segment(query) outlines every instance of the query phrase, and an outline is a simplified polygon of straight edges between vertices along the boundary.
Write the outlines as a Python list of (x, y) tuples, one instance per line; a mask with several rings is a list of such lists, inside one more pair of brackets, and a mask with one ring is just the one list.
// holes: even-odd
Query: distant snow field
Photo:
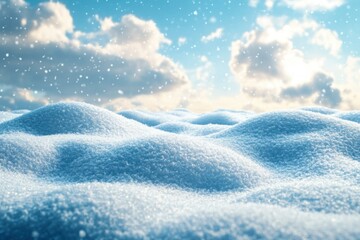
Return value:
[(182, 109), (166, 112), (123, 111), (117, 114), (85, 103), (57, 103), (32, 111), (0, 112), (0, 239), (360, 239), (360, 111), (345, 112), (324, 108), (308, 108), (270, 112), (259, 114), (241, 111), (220, 110), (204, 114), (195, 114)]

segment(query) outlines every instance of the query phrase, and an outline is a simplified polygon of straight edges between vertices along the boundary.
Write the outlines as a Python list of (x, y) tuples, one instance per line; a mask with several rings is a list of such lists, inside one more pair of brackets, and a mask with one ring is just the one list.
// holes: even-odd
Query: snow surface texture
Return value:
[(118, 114), (83, 103), (59, 103), (28, 112), (0, 113), (0, 239), (201, 239), (360, 239), (360, 112), (343, 112), (322, 108), (308, 108), (259, 114), (247, 112), (221, 110), (206, 114), (198, 115), (185, 110), (157, 113), (137, 111), (123, 111)]

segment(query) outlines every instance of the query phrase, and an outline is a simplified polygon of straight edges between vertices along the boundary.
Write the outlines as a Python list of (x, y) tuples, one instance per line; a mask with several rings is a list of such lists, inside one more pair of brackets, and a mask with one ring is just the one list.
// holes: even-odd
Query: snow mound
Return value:
[(248, 118), (249, 114), (250, 116), (252, 114), (245, 112), (239, 112), (221, 111), (222, 110), (211, 113), (204, 114), (198, 117), (191, 121), (191, 123), (201, 125), (213, 124), (226, 125), (233, 125), (238, 123)]
[(341, 113), (336, 114), (336, 117), (346, 120), (358, 123), (360, 123), (360, 111), (353, 111), (349, 112)]
[(40, 108), (34, 111), (30, 112), (6, 122), (0, 124), (0, 132), (12, 132), (17, 131), (37, 135), (71, 134), (84, 134), (88, 133), (101, 134), (114, 134), (118, 135), (135, 134), (134, 130), (139, 131), (146, 129), (146, 128), (135, 122), (129, 120), (109, 111), (84, 103), (59, 103)]
[(257, 115), (226, 130), (219, 135), (223, 136), (227, 136), (241, 134), (246, 134), (254, 136), (273, 138), (273, 137), (281, 135), (287, 135), (304, 134), (310, 132), (320, 131), (332, 126), (337, 122), (331, 118), (326, 118), (324, 115), (310, 112), (302, 111), (280, 111), (278, 112), (273, 112), (261, 114)]
[(15, 136), (6, 134), (0, 137), (0, 165), (4, 169), (20, 173), (27, 173), (53, 181), (66, 182), (92, 182), (96, 181), (107, 182), (144, 182), (162, 185), (167, 185), (190, 189), (197, 189), (207, 191), (227, 191), (233, 189), (239, 190), (252, 187), (266, 181), (272, 176), (269, 171), (238, 153), (231, 150), (206, 141), (188, 137), (161, 135), (155, 135), (126, 140), (108, 139), (81, 136), (57, 138), (53, 136), (41, 138), (24, 134)]
[(19, 116), (20, 115), (12, 112), (0, 112), (0, 123), (3, 122), (10, 120)]
[(324, 107), (322, 107), (316, 106), (318, 107), (305, 107), (301, 108), (302, 110), (316, 113), (320, 113), (326, 115), (330, 115), (338, 112), (337, 110)]
[(139, 111), (123, 111), (118, 114), (86, 104), (78, 103), (59, 103), (28, 112), (0, 112), (0, 239), (251, 239), (357, 239), (360, 235), (360, 125), (357, 111), (345, 112), (322, 108), (308, 108), (271, 112), (261, 114), (222, 110), (200, 115), (183, 110), (155, 113)]
[(203, 125), (199, 125), (193, 124), (186, 122), (166, 122), (168, 123), (163, 123), (156, 126), (155, 128), (158, 129), (168, 132), (176, 133), (181, 134), (200, 136), (203, 136), (218, 132), (227, 128), (227, 125), (209, 124)]
[[(295, 177), (324, 175), (330, 173), (339, 175), (348, 174), (355, 177), (359, 183), (360, 181), (359, 175), (354, 173), (359, 170), (360, 154), (360, 128), (358, 124), (332, 116), (303, 111), (284, 111), (260, 114), (234, 126), (220, 132), (210, 135), (211, 136), (234, 150), (250, 156), (277, 172)], [(348, 164), (353, 167), (347, 168)]]
[(129, 119), (131, 119), (146, 125), (149, 126), (155, 126), (164, 122), (166, 122), (173, 119), (176, 119), (176, 117), (173, 117), (168, 114), (159, 115), (161, 114), (157, 113), (159, 114), (153, 114), (141, 111), (132, 111), (128, 110), (126, 111), (122, 111), (118, 113), (120, 115)]
[[(167, 135), (160, 135), (121, 142), (105, 149), (96, 149), (96, 146), (73, 143), (66, 143), (58, 147), (58, 155), (62, 165), (54, 171), (60, 177), (67, 181), (78, 182), (95, 181), (127, 181), (146, 182), (155, 184), (170, 185), (191, 189), (201, 189), (209, 191), (224, 191), (232, 189), (242, 189), (254, 186), (258, 183), (264, 181), (271, 176), (269, 172), (257, 164), (231, 150), (200, 140), (188, 137), (170, 137)], [(74, 155), (79, 155), (75, 160)]]

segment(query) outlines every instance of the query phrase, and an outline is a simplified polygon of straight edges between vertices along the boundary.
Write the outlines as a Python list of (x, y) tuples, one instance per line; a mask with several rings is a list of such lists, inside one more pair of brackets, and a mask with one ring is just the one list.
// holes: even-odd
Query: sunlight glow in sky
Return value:
[(31, 109), (53, 102), (73, 100), (96, 104), (114, 110), (133, 108), (152, 110), (166, 110), (182, 108), (203, 112), (221, 108), (260, 111), (314, 105), (343, 109), (360, 109), (360, 47), (359, 15), (360, 0), (278, 0), (210, 1), (129, 1), (101, 0), (77, 1), (0, 0), (0, 109)]

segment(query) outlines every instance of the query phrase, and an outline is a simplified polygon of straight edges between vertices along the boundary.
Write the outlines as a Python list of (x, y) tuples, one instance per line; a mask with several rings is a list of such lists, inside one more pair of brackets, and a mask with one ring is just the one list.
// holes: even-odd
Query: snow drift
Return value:
[(344, 112), (323, 108), (307, 108), (258, 114), (247, 112), (222, 110), (200, 115), (181, 109), (168, 112), (155, 113), (139, 111), (124, 111), (116, 114), (106, 110), (82, 103), (59, 103), (28, 112), (0, 113), (0, 237), (6, 239), (47, 239), (51, 238), (72, 239), (145, 239), (210, 239), (267, 238), (357, 239), (360, 235), (360, 112)]

